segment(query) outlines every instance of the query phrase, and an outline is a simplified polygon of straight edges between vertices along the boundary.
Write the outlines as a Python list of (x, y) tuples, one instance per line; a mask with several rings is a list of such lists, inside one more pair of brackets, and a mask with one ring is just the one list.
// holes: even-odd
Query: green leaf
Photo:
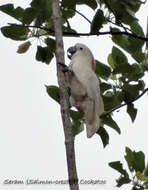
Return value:
[(138, 109), (134, 108), (134, 104), (130, 103), (131, 104), (127, 104), (127, 112), (131, 118), (132, 122), (134, 122), (137, 114), (137, 110)]
[[(130, 44), (129, 48), (131, 49), (132, 53), (142, 51), (142, 49), (141, 49), (145, 42), (143, 41), (145, 40), (142, 40), (132, 37), (129, 36), (128, 39)], [(135, 34), (139, 36), (144, 36), (144, 33), (142, 28), (138, 22), (136, 21), (135, 21), (130, 25), (131, 27), (131, 31)]]
[(100, 0), (99, 2), (102, 6), (103, 2), (108, 9), (110, 13), (111, 11), (115, 16), (117, 22), (118, 24), (118, 21), (122, 22), (129, 25), (136, 20), (138, 19), (135, 17), (135, 13), (139, 10), (140, 7), (143, 2), (139, 0)]
[(23, 17), (24, 9), (20, 7), (14, 8), (14, 5), (12, 4), (6, 4), (1, 6), (0, 5), (0, 10), (10, 16), (11, 16), (16, 19), (20, 21), (21, 21), (22, 15)]
[(148, 163), (146, 167), (144, 170), (144, 175), (148, 177)]
[(136, 152), (134, 150), (133, 154), (134, 152), (134, 159), (135, 157), (134, 164), (134, 168), (136, 172), (138, 171), (143, 172), (145, 168), (145, 156), (143, 152), (142, 151)]
[(128, 166), (131, 172), (132, 171), (139, 172), (137, 171), (143, 172), (145, 168), (145, 156), (143, 152), (141, 151), (137, 152), (129, 150), (131, 149), (127, 147), (126, 148), (126, 153), (125, 158), (128, 164)]
[(32, 0), (32, 2), (30, 4), (32, 8), (36, 9), (40, 9), (44, 7), (45, 5), (46, 0)]
[(117, 187), (121, 187), (122, 185), (130, 183), (131, 181), (129, 178), (129, 176), (121, 176), (120, 178), (116, 180), (117, 184)]
[(126, 155), (124, 157), (128, 165), (129, 170), (132, 172), (134, 171), (133, 164), (134, 159), (134, 155), (131, 149), (127, 147), (126, 148)]
[(98, 9), (94, 17), (93, 18), (91, 26), (90, 33), (96, 33), (97, 32), (102, 28), (105, 21), (105, 19), (103, 11), (100, 9)]
[(82, 132), (83, 130), (84, 132), (84, 126), (82, 122), (78, 120), (74, 120), (72, 123), (72, 130), (73, 136), (75, 136)]
[(120, 105), (123, 100), (123, 96), (122, 98), (123, 95), (121, 91), (116, 91), (114, 94), (112, 91), (108, 91), (103, 95), (103, 99), (105, 111), (109, 111), (116, 107)]
[(145, 86), (145, 82), (143, 80), (139, 80), (138, 83), (138, 89), (142, 91), (144, 91)]
[(22, 40), (26, 40), (28, 37), (29, 30), (28, 28), (14, 25), (10, 26), (6, 26), (1, 28), (1, 31), (4, 36), (13, 40), (22, 41)]
[(52, 38), (46, 38), (45, 42), (48, 46), (50, 49), (50, 51), (54, 53), (56, 49), (56, 41)]
[(102, 115), (101, 118), (102, 123), (112, 128), (119, 134), (121, 133), (120, 129), (116, 122), (115, 122), (109, 114), (107, 115)]
[(113, 45), (112, 52), (112, 57), (116, 64), (127, 64), (128, 62), (127, 58), (121, 50), (114, 46)]
[[(141, 40), (130, 36), (120, 35), (112, 35), (112, 41), (129, 53), (130, 53), (133, 58), (140, 63), (141, 62), (144, 60), (144, 53), (142, 51), (142, 47), (144, 44), (145, 43), (144, 40)], [(144, 35), (143, 31), (141, 27), (137, 21), (133, 21), (135, 22), (132, 22), (131, 27), (131, 31), (137, 35), (141, 36), (145, 36)], [(116, 32), (122, 32), (117, 28), (111, 28), (111, 31)]]
[(112, 89), (112, 85), (104, 82), (101, 82), (100, 85), (100, 89), (103, 94), (106, 90)]
[(132, 68), (130, 68), (128, 73), (126, 74), (128, 75), (124, 75), (130, 80), (128, 81), (139, 81), (137, 80), (144, 76), (144, 72), (140, 64), (137, 64), (135, 63), (130, 66)]
[[(129, 53), (132, 53), (132, 50), (131, 52), (129, 45), (130, 47), (130, 42), (128, 40), (128, 36), (122, 35), (112, 35), (112, 41), (122, 48)], [(111, 31), (116, 32), (122, 32), (117, 28), (111, 28)]]
[(112, 51), (112, 62), (114, 63), (112, 63), (114, 66), (113, 74), (118, 74), (120, 73), (124, 75), (125, 74), (129, 71), (130, 67), (130, 63), (129, 65), (127, 58), (122, 51), (117, 48), (118, 47), (113, 46)]
[(76, 7), (77, 2), (73, 0), (72, 1), (66, 0), (62, 0), (61, 7), (63, 7), (67, 9), (72, 9), (70, 10), (74, 9), (75, 11)]
[(47, 47), (37, 46), (36, 60), (39, 61), (43, 62), (47, 64), (49, 64), (54, 56), (52, 51), (51, 50), (47, 45)]
[(139, 188), (138, 188), (134, 186), (133, 188), (132, 186), (132, 190), (139, 190)]
[(70, 110), (70, 116), (72, 119), (72, 130), (73, 136), (75, 136), (82, 132), (84, 130), (84, 126), (83, 121), (82, 122), (83, 116), (84, 114), (82, 112), (78, 111)]
[(140, 6), (142, 3), (142, 1), (136, 0), (129, 0), (131, 1), (127, 0), (125, 0), (121, 3), (124, 3), (126, 7), (127, 5), (132, 11), (137, 12), (139, 10)]
[(110, 67), (109, 67), (106, 65), (102, 63), (97, 60), (95, 60), (96, 64), (96, 68), (95, 71), (98, 76), (106, 80), (108, 79), (111, 73), (111, 71)]
[(28, 24), (28, 25), (32, 23), (35, 18), (36, 18), (38, 14), (37, 10), (34, 9), (30, 7), (28, 9), (27, 7), (24, 11), (23, 18), (22, 16), (22, 21), (24, 24)]
[(123, 98), (125, 102), (130, 102), (139, 95), (139, 93), (141, 86), (138, 84), (132, 85), (128, 83), (124, 83), (123, 87), (122, 85), (123, 94), (124, 94)]
[[(131, 31), (136, 34), (140, 36), (145, 36), (142, 28), (138, 22), (136, 21), (135, 21), (129, 26), (131, 27)], [(143, 45), (144, 41), (142, 40), (140, 40)]]
[(37, 14), (35, 21), (35, 26), (39, 26), (43, 24), (45, 22), (46, 22), (53, 20), (51, 18), (52, 13), (51, 2), (48, 0), (32, 0), (31, 5), (30, 3), (32, 9), (33, 8), (36, 12), (36, 16)]
[(78, 111), (70, 110), (70, 116), (72, 119), (72, 128), (73, 136), (76, 136), (77, 135), (84, 130), (84, 127), (82, 119), (83, 119), (84, 114), (82, 112)]
[(31, 7), (37, 10), (41, 10), (45, 11), (45, 15), (48, 11), (51, 11), (51, 2), (50, 2), (47, 0), (32, 0), (31, 4), (30, 2)]
[(142, 52), (142, 50), (138, 51), (135, 51), (135, 52), (131, 54), (134, 59), (139, 63), (141, 63), (145, 58), (145, 53)]
[(73, 120), (79, 120), (83, 118), (84, 114), (82, 112), (78, 111), (70, 110), (70, 115)]
[[(74, 17), (76, 13), (75, 10), (64, 8), (66, 7), (61, 7), (62, 11), (61, 9), (62, 13), (62, 19), (64, 19), (66, 21), (68, 19), (73, 17), (73, 15)], [(65, 22), (64, 21), (64, 23), (65, 23)]]
[(131, 181), (129, 178), (129, 176), (126, 170), (124, 169), (123, 168), (122, 163), (119, 161), (114, 161), (116, 162), (111, 162), (110, 161), (109, 166), (116, 170), (120, 173), (121, 173), (121, 176), (116, 180), (117, 184), (117, 187), (120, 187), (124, 184), (130, 183)]
[(62, 6), (65, 7), (69, 8), (73, 8), (77, 5), (86, 5), (93, 9), (96, 9), (97, 8), (97, 4), (96, 0), (63, 0), (62, 2)]
[(100, 137), (102, 141), (102, 142), (105, 149), (106, 145), (110, 144), (109, 143), (109, 136), (106, 130), (104, 129), (106, 128), (100, 127), (98, 131), (97, 132), (97, 133)]
[(60, 95), (59, 88), (56, 86), (46, 86), (45, 84), (46, 90), (46, 91), (50, 97), (56, 101), (56, 102), (60, 103)]
[(109, 53), (108, 59), (108, 63), (111, 67), (113, 69), (115, 68), (115, 64), (114, 66), (115, 63), (114, 60), (111, 53), (110, 55)]
[(134, 11), (128, 9), (124, 9), (127, 11), (125, 12), (124, 13), (122, 19), (121, 18), (122, 22), (124, 22), (126, 24), (131, 25), (133, 22), (138, 20), (135, 15)]
[(110, 161), (109, 166), (116, 170), (120, 173), (125, 176), (128, 176), (128, 174), (126, 170), (122, 168), (124, 167), (123, 166), (121, 162), (119, 161), (114, 161), (116, 162), (111, 162)]
[(143, 71), (148, 71), (148, 58), (145, 58), (144, 60), (140, 65)]

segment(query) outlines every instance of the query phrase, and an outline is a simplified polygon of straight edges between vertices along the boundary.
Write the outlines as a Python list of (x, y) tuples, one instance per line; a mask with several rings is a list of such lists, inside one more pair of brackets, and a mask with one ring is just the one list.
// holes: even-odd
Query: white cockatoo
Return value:
[(99, 83), (98, 79), (95, 73), (95, 61), (92, 53), (86, 45), (78, 43), (75, 46), (71, 47), (67, 50), (68, 56), (71, 60), (71, 61), (68, 68), (68, 79), (70, 91), (70, 105), (75, 107), (79, 110), (81, 110), (84, 114), (85, 124), (86, 122), (87, 136), (88, 138), (92, 137), (98, 130), (100, 126), (100, 120), (99, 116), (103, 113), (104, 109), (104, 106), (102, 98), (100, 94), (100, 90)]

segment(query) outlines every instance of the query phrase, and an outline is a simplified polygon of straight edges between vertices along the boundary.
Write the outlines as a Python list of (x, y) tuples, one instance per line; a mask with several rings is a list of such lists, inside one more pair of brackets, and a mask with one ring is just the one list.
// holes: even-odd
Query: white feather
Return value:
[[(86, 125), (87, 132), (87, 136), (90, 137), (96, 133), (99, 128), (100, 124), (100, 121), (99, 116), (103, 113), (104, 109), (102, 98), (100, 95), (99, 81), (95, 73), (92, 69), (92, 60), (94, 59), (92, 54), (88, 47), (82, 44), (76, 44), (77, 50), (77, 52), (72, 56), (72, 60), (69, 66), (69, 68), (72, 72), (72, 74), (69, 79), (71, 91), (71, 96), (70, 101), (75, 107), (79, 108), (84, 112)], [(85, 98), (86, 99), (82, 100), (84, 96)]]

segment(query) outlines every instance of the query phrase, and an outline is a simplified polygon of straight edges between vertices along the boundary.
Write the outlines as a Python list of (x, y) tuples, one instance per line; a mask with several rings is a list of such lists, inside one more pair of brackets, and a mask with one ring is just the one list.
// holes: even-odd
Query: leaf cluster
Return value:
[(128, 171), (125, 169), (123, 169), (123, 166), (121, 162), (119, 161), (110, 162), (109, 165), (110, 167), (114, 169), (120, 173), (120, 177), (116, 180), (117, 186), (117, 187), (121, 187), (122, 185), (127, 184), (132, 182), (132, 190), (136, 190), (147, 189), (148, 187), (148, 166), (146, 166), (145, 161), (145, 156), (143, 152), (142, 151), (136, 152), (131, 150), (130, 148), (126, 147), (126, 154), (124, 157), (128, 166), (129, 171)]
[(130, 24), (135, 20), (138, 20), (135, 15), (135, 14), (139, 9), (141, 5), (142, 3), (143, 5), (143, 2), (139, 0), (121, 0), (123, 1), (117, 0), (99, 0), (99, 1), (102, 6), (103, 3), (108, 10), (110, 12), (115, 16), (116, 22), (120, 24), (121, 22), (127, 24), (131, 25)]

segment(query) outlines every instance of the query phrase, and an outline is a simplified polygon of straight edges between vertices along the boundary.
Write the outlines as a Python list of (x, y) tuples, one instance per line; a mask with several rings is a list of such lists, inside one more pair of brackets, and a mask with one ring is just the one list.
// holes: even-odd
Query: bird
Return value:
[(102, 97), (100, 93), (100, 88), (99, 81), (95, 73), (95, 65), (96, 65), (94, 57), (91, 51), (85, 44), (78, 43), (73, 46), (69, 48), (68, 47), (67, 54), (68, 58), (71, 60), (69, 65), (68, 68), (68, 85), (70, 89), (70, 97), (69, 99), (70, 103), (70, 107), (74, 107), (73, 106), (84, 113), (84, 120), (86, 125), (87, 137), (89, 138), (93, 136), (98, 130), (100, 126), (100, 116), (104, 111), (104, 105)]

